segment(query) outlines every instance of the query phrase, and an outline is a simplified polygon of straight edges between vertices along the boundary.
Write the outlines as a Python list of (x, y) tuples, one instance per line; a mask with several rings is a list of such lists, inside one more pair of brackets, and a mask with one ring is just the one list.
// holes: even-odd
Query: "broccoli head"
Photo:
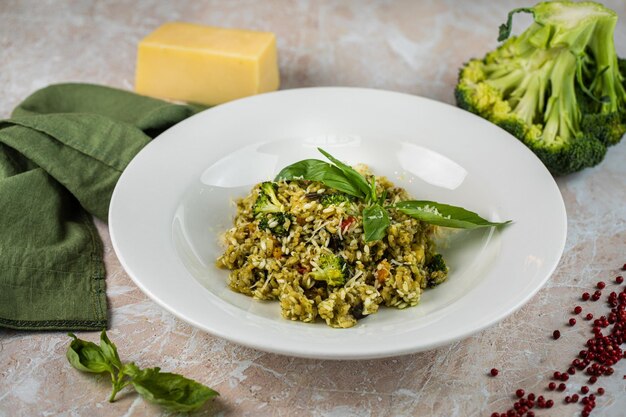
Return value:
[(348, 195), (340, 193), (334, 193), (330, 194), (323, 194), (320, 199), (320, 203), (325, 207), (332, 205), (338, 205), (345, 202), (349, 204), (352, 200)]
[(264, 230), (268, 230), (276, 236), (286, 236), (293, 221), (293, 216), (288, 213), (279, 212), (277, 213), (263, 213), (259, 216), (260, 218), (259, 225), (259, 229)]
[(317, 264), (317, 270), (311, 272), (310, 276), (319, 281), (325, 281), (330, 286), (338, 286), (344, 284), (347, 271), (345, 261), (340, 257), (330, 253), (322, 253), (319, 257)]
[(426, 268), (429, 274), (429, 277), (427, 283), (427, 287), (433, 287), (439, 284), (444, 281), (447, 277), (449, 270), (441, 254), (435, 254), (430, 258), (426, 264)]
[(442, 271), (447, 272), (448, 268), (441, 254), (435, 254), (435, 255), (431, 257), (431, 258), (427, 264), (427, 268), (429, 272)]
[(256, 217), (262, 213), (278, 213), (284, 211), (284, 208), (278, 199), (276, 193), (278, 188), (277, 184), (269, 181), (260, 184), (258, 196), (253, 206), (253, 212)]
[[(461, 69), (455, 94), (458, 106), (474, 113), (505, 129), (519, 139), (536, 154), (554, 175), (568, 174), (597, 164), (604, 158), (607, 146), (617, 143), (626, 131), (626, 93), (621, 72), (626, 66), (616, 55), (613, 38), (617, 17), (615, 12), (597, 3), (585, 2), (554, 1), (540, 3), (531, 8), (516, 9), (509, 13), (507, 23), (501, 26), (499, 40), (506, 40), (503, 44), (480, 60), (472, 59)], [(512, 18), (516, 12), (531, 12), (535, 21), (521, 35), (509, 38)]]

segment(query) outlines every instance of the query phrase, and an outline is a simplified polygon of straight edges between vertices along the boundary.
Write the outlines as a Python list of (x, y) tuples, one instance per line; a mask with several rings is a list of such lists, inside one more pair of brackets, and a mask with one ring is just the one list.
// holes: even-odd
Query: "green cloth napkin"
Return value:
[(107, 307), (102, 245), (90, 215), (106, 221), (111, 196), (116, 183), (127, 164), (151, 139), (169, 127), (199, 111), (201, 107), (173, 104), (106, 87), (86, 84), (58, 84), (36, 91), (15, 109), (11, 118), (0, 122), (0, 326), (28, 330), (79, 330), (100, 329), (107, 326)]

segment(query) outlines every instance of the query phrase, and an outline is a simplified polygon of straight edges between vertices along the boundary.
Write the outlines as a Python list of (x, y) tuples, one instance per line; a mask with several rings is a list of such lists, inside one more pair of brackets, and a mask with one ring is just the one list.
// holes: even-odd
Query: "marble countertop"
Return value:
[[(569, 327), (565, 324), (581, 293), (599, 280), (611, 280), (626, 261), (626, 145), (624, 141), (610, 151), (601, 165), (557, 180), (568, 212), (568, 234), (564, 255), (549, 282), (523, 308), (500, 323), (469, 338), (435, 350), (394, 358), (360, 361), (322, 361), (280, 356), (242, 347), (197, 330), (172, 316), (146, 297), (127, 276), (112, 249), (106, 223), (97, 225), (105, 246), (106, 279), (111, 318), (110, 335), (125, 360), (184, 374), (217, 389), (222, 396), (197, 415), (242, 416), (461, 416), (487, 415), (510, 408), (517, 387), (556, 399), (556, 406), (537, 415), (562, 416), (579, 415), (581, 407), (562, 404), (563, 395), (549, 394), (545, 388), (553, 371), (565, 369), (588, 338), (587, 326)], [(283, 88), (336, 85), (369, 87), (401, 91), (451, 103), (458, 67), (470, 57), (480, 56), (496, 46), (497, 28), (511, 8), (529, 5), (524, 1), (425, 1), (310, 1), (190, 1), (162, 2), (157, 0), (67, 1), (7, 0), (0, 1), (0, 117), (7, 117), (13, 107), (35, 89), (63, 81), (84, 81), (132, 89), (137, 41), (163, 22), (177, 20), (276, 32)], [(0, 416), (136, 416), (159, 415), (163, 412), (132, 393), (122, 393), (114, 404), (107, 403), (110, 385), (106, 380), (77, 372), (68, 365), (65, 354), (69, 338), (62, 332), (21, 332), (0, 330)], [(626, 365), (623, 360), (613, 376), (600, 380), (607, 393), (598, 399), (595, 415), (619, 417), (626, 411)], [(619, 54), (626, 57), (626, 4), (621, 0), (605, 1), (621, 16), (615, 33)], [(576, 389), (586, 380), (580, 373), (569, 381)], [(497, 379), (486, 375), (493, 366), (501, 370)], [(554, 328), (564, 334), (557, 343), (551, 337)], [(79, 332), (79, 336), (96, 340), (97, 333)], [(606, 308), (596, 304), (596, 314)]]

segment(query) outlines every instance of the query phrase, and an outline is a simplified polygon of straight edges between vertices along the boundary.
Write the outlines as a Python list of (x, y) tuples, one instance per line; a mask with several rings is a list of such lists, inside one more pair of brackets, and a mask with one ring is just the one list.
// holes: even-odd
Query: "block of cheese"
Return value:
[(274, 33), (218, 28), (179, 22), (171, 22), (161, 26), (140, 41), (138, 48), (135, 89), (138, 93), (155, 97), (209, 105), (214, 105), (247, 96), (279, 89), (279, 74), (277, 60), (276, 39)]

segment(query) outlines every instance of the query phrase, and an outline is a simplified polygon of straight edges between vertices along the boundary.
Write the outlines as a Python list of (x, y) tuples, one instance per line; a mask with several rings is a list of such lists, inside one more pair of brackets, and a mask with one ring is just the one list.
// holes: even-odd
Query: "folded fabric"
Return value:
[(166, 129), (202, 109), (198, 106), (178, 105), (107, 87), (85, 84), (58, 84), (36, 91), (15, 109), (11, 118), (0, 122), (0, 326), (14, 329), (35, 330), (80, 330), (99, 329), (107, 326), (107, 307), (102, 245), (92, 220), (92, 215), (106, 222), (110, 199), (116, 183), (127, 164), (151, 139)]

